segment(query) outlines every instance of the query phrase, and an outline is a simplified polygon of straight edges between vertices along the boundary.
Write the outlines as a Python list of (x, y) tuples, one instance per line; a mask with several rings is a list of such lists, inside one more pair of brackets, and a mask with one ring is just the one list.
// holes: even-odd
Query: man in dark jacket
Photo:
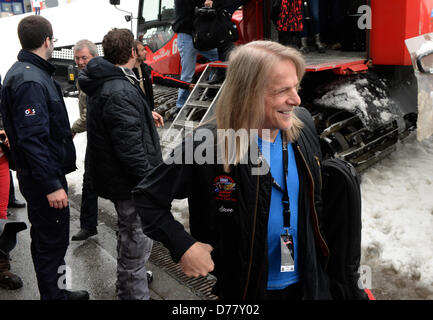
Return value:
[[(73, 235), (71, 239), (73, 241), (78, 241), (85, 240), (90, 237), (97, 234), (98, 199), (88, 172), (88, 161), (87, 156), (85, 156), (84, 167), (80, 213), (80, 229), (77, 234)], [(73, 50), (75, 62), (79, 70), (83, 70), (91, 59), (98, 55), (97, 46), (92, 42), (86, 39), (82, 39), (75, 43)], [(80, 117), (72, 124), (71, 128), (73, 139), (77, 133), (85, 132), (87, 129), (86, 119), (87, 115), (87, 97), (77, 84), (78, 94), (78, 102)]]
[(88, 116), (87, 120), (88, 150), (90, 174), (98, 196), (109, 199), (114, 203), (118, 217), (118, 238), (117, 293), (118, 299), (149, 299), (148, 283), (145, 264), (151, 252), (152, 240), (145, 236), (141, 229), (140, 219), (131, 198), (131, 191), (148, 173), (152, 168), (162, 162), (159, 140), (154, 121), (159, 125), (163, 124), (161, 115), (151, 111), (146, 98), (132, 70), (136, 60), (133, 35), (128, 29), (113, 29), (104, 36), (103, 43), (104, 57), (94, 57), (80, 74), (78, 79), (80, 87), (88, 96)]
[(18, 34), (22, 49), (18, 55), (18, 60), (11, 68), (5, 77), (0, 110), (3, 117), (5, 129), (9, 139), (12, 153), (14, 159), (21, 192), (28, 203), (28, 214), (31, 225), (31, 251), (39, 288), (41, 299), (89, 299), (88, 293), (84, 291), (76, 292), (65, 291), (61, 284), (62, 270), (66, 270), (64, 258), (69, 242), (69, 222), (70, 216), (67, 193), (68, 189), (65, 175), (75, 170), (75, 149), (72, 139), (67, 111), (64, 103), (60, 86), (53, 78), (55, 67), (47, 61), (51, 57), (55, 40), (50, 22), (41, 16), (31, 16), (22, 19), (18, 26)]
[[(226, 81), (216, 105), (216, 124), (200, 127), (174, 150), (167, 162), (159, 165), (133, 190), (133, 196), (140, 212), (144, 232), (153, 239), (160, 241), (169, 249), (174, 261), (179, 261), (186, 276), (199, 277), (212, 272), (218, 280), (213, 292), (222, 299), (330, 299), (328, 276), (324, 272), (329, 250), (323, 238), (319, 221), (321, 213), (321, 199), (320, 146), (312, 118), (306, 109), (299, 107), (300, 101), (297, 90), (304, 73), (305, 64), (299, 52), (271, 41), (256, 41), (236, 48), (230, 56)], [(170, 211), (171, 200), (188, 197), (191, 235), (174, 218)], [(228, 133), (222, 140), (219, 133)]]
[(154, 83), (166, 86), (185, 89), (188, 90), (193, 86), (190, 83), (163, 75), (153, 70), (149, 65), (144, 62), (146, 59), (146, 49), (144, 45), (141, 41), (137, 40), (135, 42), (135, 48), (137, 56), (136, 64), (133, 69), (134, 74), (136, 75), (139, 81), (139, 85), (145, 94), (147, 98), (152, 111), (154, 110), (154, 104), (153, 85)]

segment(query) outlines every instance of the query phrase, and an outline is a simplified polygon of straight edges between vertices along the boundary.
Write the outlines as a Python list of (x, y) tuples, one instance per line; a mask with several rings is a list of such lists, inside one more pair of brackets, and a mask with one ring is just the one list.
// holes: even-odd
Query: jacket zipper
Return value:
[(318, 156), (316, 156), (318, 155), (314, 156), (320, 170), (319, 169), (320, 182), (320, 186), (322, 186), (322, 177), (321, 164)]
[[(329, 259), (330, 253), (330, 251), (320, 231), (318, 221), (318, 216), (315, 207), (314, 190), (315, 186), (314, 185), (314, 180), (312, 174), (305, 158), (301, 150), (299, 145), (297, 145), (297, 148), (306, 166), (312, 185), (312, 207), (314, 215), (314, 218), (315, 228), (318, 235), (327, 252), (327, 256), (325, 265), (324, 269), (326, 270)], [(315, 160), (318, 161), (318, 159)]]
[(260, 175), (258, 173), (257, 176), (257, 182), (256, 193), (255, 206), (253, 220), (253, 224), (251, 240), (251, 246), (249, 263), (248, 268), (247, 277), (244, 292), (242, 300), (246, 300), (246, 296), (249, 284), (251, 274), (252, 262), (254, 246), (255, 231), (256, 227), (257, 214), (258, 206), (259, 188), (260, 183), (259, 185), (260, 178), (259, 180)]

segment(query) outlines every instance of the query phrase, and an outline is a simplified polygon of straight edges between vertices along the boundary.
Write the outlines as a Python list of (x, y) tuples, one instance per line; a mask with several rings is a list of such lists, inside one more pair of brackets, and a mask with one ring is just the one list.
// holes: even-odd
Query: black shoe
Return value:
[(82, 290), (78, 291), (74, 291), (64, 290), (66, 297), (67, 300), (89, 300), (89, 293), (86, 291)]
[(75, 235), (71, 238), (71, 241), (80, 241), (85, 240), (92, 236), (97, 234), (97, 231), (95, 230), (91, 231), (84, 229), (80, 229), (80, 231)]
[(153, 279), (153, 275), (152, 271), (147, 271), (147, 275), (148, 285), (152, 283)]
[(207, 83), (212, 85), (213, 84), (218, 84), (223, 82), (225, 78), (225, 69), (218, 68), (217, 70), (209, 81), (207, 81)]
[(14, 274), (9, 271), (5, 271), (0, 273), (0, 287), (6, 289), (11, 290), (15, 290), (20, 288), (23, 287), (23, 283), (20, 277)]
[(18, 200), (16, 199), (13, 201), (9, 202), (8, 207), (9, 208), (22, 208), (26, 207), (26, 203)]
[(169, 121), (174, 120), (177, 115), (181, 109), (176, 106), (174, 106), (165, 113), (164, 118), (165, 121)]
[(4, 254), (0, 252), (0, 287), (6, 289), (11, 290), (15, 290), (20, 288), (24, 285), (20, 277), (10, 271), (11, 267), (9, 257), (9, 255), (4, 256)]

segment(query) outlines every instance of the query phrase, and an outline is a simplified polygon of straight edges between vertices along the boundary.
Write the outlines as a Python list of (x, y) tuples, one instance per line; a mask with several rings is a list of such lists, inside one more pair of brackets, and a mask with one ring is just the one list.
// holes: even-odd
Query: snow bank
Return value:
[(419, 142), (415, 140), (415, 134), (412, 134), (405, 143), (398, 143), (397, 150), (391, 156), (368, 170), (363, 174), (361, 187), (362, 193), (363, 219), (362, 244), (363, 252), (374, 252), (384, 266), (388, 265), (400, 273), (406, 273), (412, 278), (433, 285), (433, 199), (431, 195), (433, 190), (433, 138)]

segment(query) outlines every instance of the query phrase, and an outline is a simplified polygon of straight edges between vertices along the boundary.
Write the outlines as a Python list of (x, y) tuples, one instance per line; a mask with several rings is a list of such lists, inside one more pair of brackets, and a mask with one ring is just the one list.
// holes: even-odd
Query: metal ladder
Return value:
[(208, 84), (207, 82), (216, 70), (218, 68), (226, 68), (227, 63), (210, 63), (202, 73), (185, 103), (177, 115), (167, 131), (163, 133), (160, 142), (164, 160), (180, 142), (181, 143), (186, 131), (191, 131), (196, 128), (201, 124), (211, 119), (215, 112), (215, 104), (218, 98), (224, 83), (220, 84)]

